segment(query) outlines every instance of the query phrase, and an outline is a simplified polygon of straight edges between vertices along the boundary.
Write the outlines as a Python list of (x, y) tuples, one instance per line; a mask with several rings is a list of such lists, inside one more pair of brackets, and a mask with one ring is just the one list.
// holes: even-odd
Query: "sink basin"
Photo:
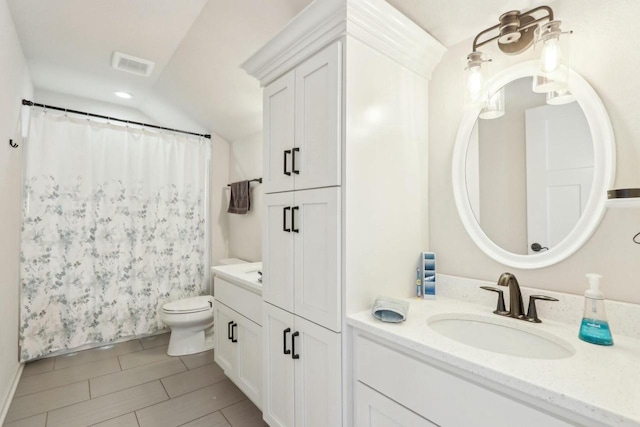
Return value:
[(535, 330), (536, 325), (531, 325), (515, 319), (458, 313), (431, 316), (427, 321), (429, 327), (442, 335), (459, 342), (473, 347), (498, 353), (519, 357), (539, 359), (559, 359), (569, 357), (575, 354), (575, 350), (569, 343), (562, 339), (544, 331)]

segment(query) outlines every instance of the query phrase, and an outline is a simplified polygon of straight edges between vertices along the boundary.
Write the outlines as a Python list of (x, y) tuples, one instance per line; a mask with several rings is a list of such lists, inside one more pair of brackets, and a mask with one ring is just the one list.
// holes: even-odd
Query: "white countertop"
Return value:
[(224, 279), (240, 286), (259, 295), (262, 295), (262, 283), (258, 281), (259, 275), (258, 271), (262, 271), (262, 262), (256, 262), (254, 263), (247, 263), (227, 265), (212, 267), (211, 271), (214, 276), (218, 276)]
[[(384, 323), (373, 317), (368, 310), (347, 317), (348, 325), (450, 365), (498, 384), (504, 385), (557, 406), (611, 426), (640, 426), (640, 340), (613, 333), (614, 346), (606, 347), (589, 344), (577, 338), (579, 327), (544, 319), (542, 324), (532, 324), (495, 315), (486, 307), (439, 295), (436, 300), (426, 300), (410, 299), (411, 305), (406, 321), (398, 324)], [(505, 325), (516, 321), (515, 328), (532, 329), (552, 334), (570, 343), (576, 350), (575, 354), (567, 358), (550, 360), (522, 358), (479, 349), (457, 342), (438, 333), (427, 325), (427, 320), (430, 316), (449, 313), (464, 313), (491, 316), (504, 320)]]

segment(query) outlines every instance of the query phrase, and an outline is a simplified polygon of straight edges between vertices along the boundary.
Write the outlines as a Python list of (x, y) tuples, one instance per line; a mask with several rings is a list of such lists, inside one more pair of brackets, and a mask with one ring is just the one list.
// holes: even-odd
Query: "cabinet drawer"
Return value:
[(355, 427), (376, 427), (380, 426), (399, 427), (439, 427), (434, 424), (371, 388), (358, 381), (355, 388)]
[(262, 297), (237, 285), (231, 283), (216, 276), (214, 282), (214, 291), (215, 299), (221, 302), (259, 325), (262, 323)]
[(422, 416), (443, 427), (458, 426), (494, 427), (499, 426), (512, 427), (516, 418), (517, 425), (525, 427), (568, 427), (572, 424), (522, 403), (508, 398), (479, 385), (437, 368), (406, 354), (402, 353), (362, 336), (356, 336), (355, 365), (356, 379)]

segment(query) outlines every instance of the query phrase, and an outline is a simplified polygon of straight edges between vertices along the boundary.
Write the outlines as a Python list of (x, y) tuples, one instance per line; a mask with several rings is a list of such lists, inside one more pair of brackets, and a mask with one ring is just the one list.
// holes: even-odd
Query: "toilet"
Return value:
[[(214, 296), (197, 296), (174, 301), (164, 304), (160, 313), (160, 320), (171, 329), (171, 334), (167, 354), (171, 356), (180, 356), (198, 353), (212, 349), (214, 345), (213, 329), (214, 323)], [(236, 258), (228, 258), (220, 260), (220, 265), (225, 265), (247, 263), (247, 261)]]
[(171, 329), (171, 334), (167, 352), (168, 356), (182, 356), (202, 352), (213, 348), (213, 339), (208, 339), (205, 332), (213, 331), (214, 319), (214, 298), (211, 296), (199, 296), (173, 301), (163, 305), (160, 315), (160, 320)]

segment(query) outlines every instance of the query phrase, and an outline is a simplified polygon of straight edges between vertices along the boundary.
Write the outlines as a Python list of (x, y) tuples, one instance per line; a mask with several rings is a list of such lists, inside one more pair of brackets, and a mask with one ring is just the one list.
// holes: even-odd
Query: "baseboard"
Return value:
[(3, 425), (16, 390), (24, 369), (25, 363), (20, 363), (16, 373), (12, 384), (8, 394), (4, 403), (3, 401), (0, 413), (0, 425)]

